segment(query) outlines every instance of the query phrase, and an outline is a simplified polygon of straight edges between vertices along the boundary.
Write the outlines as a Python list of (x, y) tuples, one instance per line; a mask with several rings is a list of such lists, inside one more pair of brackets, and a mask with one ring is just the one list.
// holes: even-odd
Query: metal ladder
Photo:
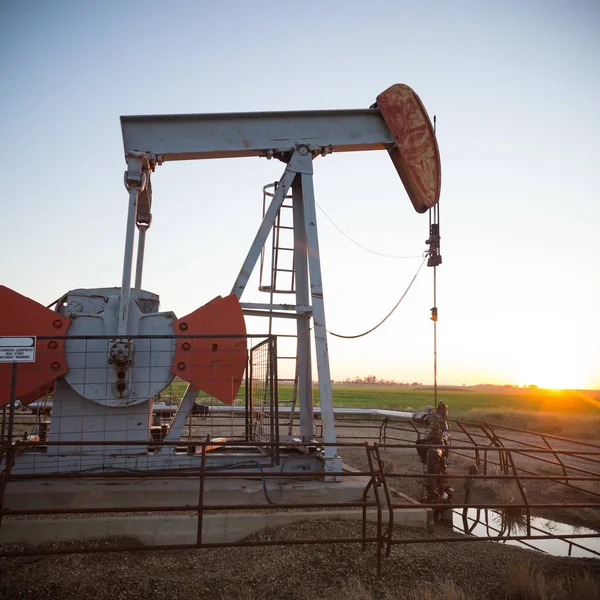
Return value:
[[(293, 231), (293, 225), (282, 224), (282, 217), (284, 212), (291, 216), (292, 203), (285, 204), (285, 200), (277, 214), (271, 234), (271, 267), (269, 277), (265, 268), (266, 246), (261, 250), (260, 270), (259, 291), (268, 292), (271, 294), (271, 303), (273, 294), (295, 294), (295, 270), (293, 249), (293, 242), (291, 247), (281, 245), (281, 231)], [(278, 182), (263, 186), (263, 218), (267, 209), (267, 202), (273, 198), (277, 188)], [(282, 253), (291, 252), (291, 268), (285, 268), (279, 266), (282, 259)], [(279, 286), (277, 277), (279, 273), (290, 273), (289, 286)], [(286, 200), (291, 199), (291, 194), (287, 194)], [(266, 278), (269, 283), (262, 283)]]
[[(271, 234), (271, 269), (266, 269), (265, 262), (267, 250), (264, 246), (261, 253), (260, 266), (259, 291), (270, 293), (270, 303), (273, 304), (275, 294), (295, 294), (295, 269), (293, 239), (291, 245), (286, 246), (282, 245), (282, 232), (289, 231), (293, 232), (293, 224), (289, 224), (293, 206), (289, 201), (293, 198), (290, 192), (285, 198), (276, 216)], [(277, 360), (295, 360), (293, 392), (291, 400), (279, 401), (280, 404), (290, 404), (291, 408), (288, 426), (288, 435), (292, 435), (298, 392), (298, 373), (297, 334), (288, 334), (280, 337), (296, 339), (296, 354), (292, 356), (277, 356)], [(263, 186), (263, 217), (276, 191), (279, 181)], [(287, 286), (281, 283), (282, 278), (277, 275), (283, 273), (288, 273), (290, 277), (286, 279)], [(269, 336), (273, 333), (273, 318), (269, 316)], [(291, 252), (291, 266), (289, 262), (289, 252)], [(286, 266), (280, 266), (287, 258)]]

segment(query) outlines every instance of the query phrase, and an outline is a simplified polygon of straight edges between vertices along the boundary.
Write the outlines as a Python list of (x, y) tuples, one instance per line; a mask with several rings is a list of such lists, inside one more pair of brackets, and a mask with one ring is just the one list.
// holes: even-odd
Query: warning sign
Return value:
[(10, 336), (0, 336), (0, 363), (5, 362), (35, 362), (36, 336), (21, 337)]

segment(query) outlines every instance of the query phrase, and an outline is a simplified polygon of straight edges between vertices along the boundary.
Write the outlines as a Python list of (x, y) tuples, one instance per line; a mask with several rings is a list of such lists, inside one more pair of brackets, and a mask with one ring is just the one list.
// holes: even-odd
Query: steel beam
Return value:
[[(312, 379), (310, 331), (310, 314), (297, 315), (297, 355), (298, 389), (300, 416), (300, 432), (302, 441), (313, 441), (315, 433), (313, 410)], [(306, 232), (304, 218), (303, 195), (301, 178), (297, 177), (292, 187), (292, 201), (294, 236), (294, 260), (296, 283), (296, 305), (308, 305), (310, 301), (307, 261), (307, 253)]]
[(127, 155), (128, 169), (125, 174), (125, 186), (129, 195), (123, 268), (118, 326), (117, 335), (126, 336), (128, 332), (128, 315), (131, 281), (134, 242), (136, 225), (138, 196), (144, 189), (146, 185), (146, 176), (142, 171), (143, 159), (140, 155)]
[(142, 153), (156, 162), (182, 160), (260, 156), (293, 152), (297, 145), (304, 144), (315, 150), (333, 151), (337, 152), (392, 149), (396, 142), (378, 109), (346, 110), (199, 114), (170, 115), (121, 116), (121, 124), (125, 154)]
[(138, 226), (138, 244), (136, 265), (135, 282), (135, 289), (141, 289), (142, 285), (142, 279), (144, 258), (146, 235), (148, 227), (145, 225), (141, 226)]
[[(166, 442), (177, 441), (180, 439), (186, 419), (191, 410), (200, 390), (195, 386), (189, 383), (165, 438)], [(161, 451), (168, 451), (173, 452), (175, 448), (173, 447), (166, 447), (162, 446)]]
[[(328, 351), (320, 257), (314, 192), (311, 169), (310, 173), (305, 172), (301, 174), (305, 224), (311, 296), (313, 311), (313, 324), (319, 384), (321, 410), (323, 425), (323, 442), (335, 444), (336, 440), (330, 369)], [(341, 470), (341, 461), (337, 456), (337, 450), (335, 446), (326, 446), (324, 450), (326, 461), (326, 470), (333, 471)]]

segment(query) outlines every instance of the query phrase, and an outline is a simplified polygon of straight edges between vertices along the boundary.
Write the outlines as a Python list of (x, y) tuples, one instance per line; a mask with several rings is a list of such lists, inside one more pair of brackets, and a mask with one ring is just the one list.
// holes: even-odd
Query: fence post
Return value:
[(378, 463), (379, 471), (379, 477), (382, 483), (385, 496), (388, 507), (388, 525), (387, 540), (386, 557), (389, 557), (391, 550), (391, 546), (393, 531), (393, 526), (394, 518), (392, 506), (392, 500), (388, 486), (384, 468), (384, 462), (381, 457), (379, 446), (375, 442), (374, 447), (375, 456)]
[(9, 418), (8, 423), (7, 442), (12, 446), (12, 440), (14, 420), (14, 416), (16, 397), (16, 391), (17, 371), (18, 363), (13, 361), (12, 366), (11, 388), (10, 393)]
[(205, 476), (206, 458), (206, 454), (207, 444), (210, 438), (208, 434), (206, 440), (202, 444), (202, 452), (200, 472), (198, 503), (197, 510), (198, 514), (197, 535), (196, 546), (202, 546), (202, 537), (204, 505), (204, 497), (203, 499), (204, 491)]
[[(380, 484), (379, 479), (375, 470), (373, 462), (372, 449), (368, 443), (365, 444), (370, 473), (372, 477), (374, 497), (376, 503), (377, 515), (377, 577), (381, 578), (381, 566), (383, 545), (382, 526), (382, 511), (378, 488)], [(365, 531), (366, 527), (362, 529)]]

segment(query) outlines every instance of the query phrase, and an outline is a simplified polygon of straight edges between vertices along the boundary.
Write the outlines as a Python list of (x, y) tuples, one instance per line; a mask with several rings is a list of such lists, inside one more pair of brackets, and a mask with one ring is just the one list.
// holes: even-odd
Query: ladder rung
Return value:
[(283, 208), (293, 208), (293, 205), (289, 205), (283, 204), (280, 206)]
[(279, 356), (278, 359), (284, 359), (295, 360), (298, 358), (295, 356)]
[(277, 246), (276, 248), (279, 252), (279, 250), (293, 251), (294, 249), (295, 248), (281, 247)]
[(292, 269), (290, 269), (276, 268), (275, 271), (282, 272), (287, 272), (292, 273), (295, 271)]
[(280, 229), (289, 230), (293, 230), (293, 226), (288, 226), (276, 225), (276, 228)]

